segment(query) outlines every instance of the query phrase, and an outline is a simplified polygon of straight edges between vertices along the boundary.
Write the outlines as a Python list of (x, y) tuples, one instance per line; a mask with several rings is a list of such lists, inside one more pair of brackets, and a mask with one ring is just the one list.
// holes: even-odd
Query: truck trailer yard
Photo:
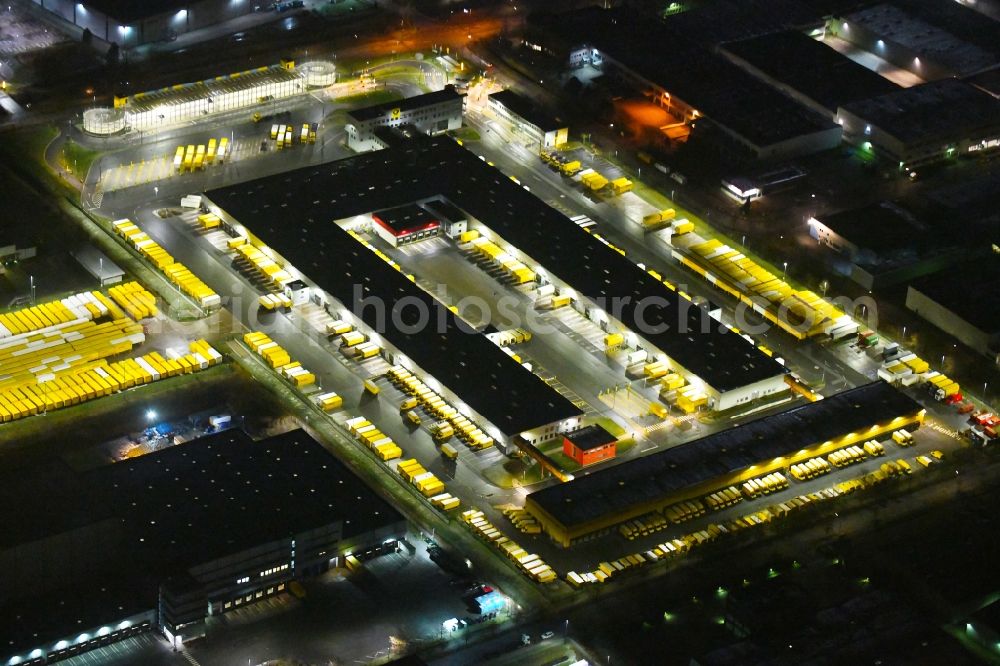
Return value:
[[(953, 54), (949, 61), (915, 41), (902, 57), (875, 7), (840, 16), (834, 8), (759, 2), (751, 16), (721, 3), (563, 10), (543, 1), (449, 3), (283, 2), (247, 9), (207, 0), (180, 11), (86, 0), (61, 7), (0, 11), (2, 169), (12, 186), (0, 229), (0, 510), (6, 528), (0, 542), (1, 664), (71, 664), (480, 663), (965, 663), (967, 657), (996, 661), (996, 591), (983, 538), (996, 486), (995, 321), (931, 285), (947, 268), (887, 237), (871, 248), (834, 222), (847, 201), (890, 201), (925, 240), (960, 249), (992, 276), (996, 253), (985, 221), (997, 202), (985, 177), (996, 149), (995, 123), (971, 121), (995, 105), (999, 34), (983, 7), (921, 0), (886, 11), (902, 33), (926, 29)], [(912, 101), (921, 136), (938, 133), (916, 170), (896, 112), (876, 118), (883, 99)], [(823, 85), (803, 62), (768, 63), (770, 42), (794, 45), (831, 75)], [(923, 107), (951, 90), (977, 99), (944, 121)], [(889, 64), (921, 73), (909, 90), (885, 80)], [(776, 174), (795, 175), (781, 188), (750, 188)], [(160, 24), (172, 26), (161, 43), (146, 39)]]

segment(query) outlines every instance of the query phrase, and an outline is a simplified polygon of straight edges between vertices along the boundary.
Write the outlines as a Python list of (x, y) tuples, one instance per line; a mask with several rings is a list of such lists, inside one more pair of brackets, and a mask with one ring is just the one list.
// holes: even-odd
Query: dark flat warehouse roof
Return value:
[(129, 507), (122, 515), (129, 538), (155, 549), (157, 560), (184, 563), (201, 562), (343, 519), (343, 537), (350, 538), (402, 520), (402, 516), (304, 431), (297, 430), (256, 442), (241, 430), (232, 429), (124, 462), (99, 468), (84, 483), (105, 489), (117, 508)]
[(425, 209), (438, 216), (439, 220), (446, 223), (454, 223), (467, 221), (469, 216), (459, 208), (447, 201), (441, 200), (432, 200), (422, 204)]
[(568, 528), (622, 513), (637, 505), (665, 498), (682, 489), (747, 468), (762, 461), (774, 459), (902, 415), (915, 414), (922, 408), (918, 403), (884, 382), (878, 382), (849, 390), (823, 400), (796, 407), (656, 453), (629, 461), (531, 494), (528, 498)]
[(755, 146), (763, 147), (837, 127), (833, 122), (759, 80), (693, 39), (682, 30), (671, 27), (671, 21), (659, 22), (626, 8), (606, 10), (592, 8), (555, 15), (537, 14), (528, 18), (538, 32), (554, 35), (567, 44), (590, 45), (692, 106), (711, 121), (730, 130)]
[(142, 20), (166, 13), (180, 11), (187, 8), (193, 3), (189, 0), (85, 0), (82, 4), (86, 7), (92, 8), (112, 18), (124, 23)]
[(844, 105), (844, 110), (904, 142), (949, 141), (967, 137), (972, 133), (1000, 127), (1000, 100), (966, 82), (954, 79), (944, 79), (914, 86), (876, 97), (857, 101)]
[[(361, 317), (365, 322), (504, 433), (510, 436), (580, 414), (581, 410), (510, 357), (483, 335), (462, 324), (451, 312), (425, 291), (353, 238), (332, 220), (358, 213), (343, 214), (324, 212), (313, 217), (311, 212), (280, 218), (273, 217), (264, 210), (250, 211), (230, 204), (227, 196), (215, 191), (207, 195), (334, 297)], [(353, 175), (343, 162), (324, 167), (344, 171), (335, 178), (343, 185)], [(355, 305), (370, 297), (386, 303), (384, 314), (380, 316), (374, 307)], [(427, 327), (418, 326), (420, 314), (413, 304), (415, 298), (431, 316)], [(320, 177), (296, 175), (305, 185), (321, 183)], [(394, 318), (389, 312), (403, 299), (410, 303)]]
[[(114, 518), (113, 508), (107, 498), (90, 493), (86, 484), (81, 481), (80, 477), (59, 460), (45, 466), (23, 470), (6, 470), (0, 477), (0, 543), (0, 549), (43, 539), (53, 534), (80, 528)], [(39, 494), (41, 502), (34, 500)], [(44, 487), (44, 493), (38, 493)]]
[(976, 259), (964, 267), (947, 270), (919, 279), (909, 286), (937, 303), (978, 329), (990, 335), (1000, 335), (1000, 310), (997, 306), (997, 299), (1000, 294), (1000, 261), (990, 254)]
[(464, 96), (456, 92), (454, 85), (446, 85), (443, 89), (394, 101), (387, 102), (349, 111), (348, 116), (359, 122), (363, 122), (369, 120), (382, 117), (388, 117), (394, 109), (399, 109), (401, 113), (454, 100), (459, 100)]
[(817, 216), (817, 220), (837, 234), (855, 245), (860, 249), (885, 254), (900, 250), (919, 248), (928, 243), (939, 246), (946, 245), (940, 238), (927, 238), (929, 227), (923, 223), (911, 212), (892, 202), (884, 201), (873, 203), (857, 208)]
[(798, 31), (794, 30), (760, 36), (723, 45), (724, 50), (742, 59), (771, 78), (784, 84), (833, 112), (846, 103), (899, 90), (899, 86), (855, 62), (828, 46)]
[[(372, 292), (396, 297), (420, 291), (377, 259), (361, 255), (352, 259), (355, 269), (349, 276), (326, 257), (355, 254), (364, 248), (338, 247), (343, 235), (330, 221), (443, 195), (581, 294), (605, 305), (610, 313), (620, 304), (619, 320), (721, 393), (785, 373), (784, 367), (708, 317), (707, 312), (685, 300), (629, 260), (609, 248), (571, 221), (449, 138), (419, 136), (388, 149), (206, 192), (207, 197), (249, 228), (304, 273), (331, 292), (351, 295), (351, 282), (359, 282)], [(425, 352), (421, 336), (404, 336), (388, 331), (406, 344), (396, 345), (450, 387), (448, 377), (460, 378), (467, 370), (452, 359)], [(452, 388), (467, 401), (483, 389), (479, 380), (465, 380), (468, 393)], [(394, 292), (371, 278), (369, 269), (390, 276)], [(498, 403), (479, 413), (486, 417), (499, 411), (515, 411)], [(459, 337), (432, 346), (467, 344)], [(431, 356), (426, 365), (418, 360), (417, 353)], [(495, 359), (494, 353), (483, 351), (484, 358)], [(498, 367), (516, 366), (508, 360)], [(506, 419), (493, 422), (502, 428)]]
[[(85, 513), (93, 506), (103, 507), (121, 527), (122, 542), (105, 544), (110, 580), (97, 576), (82, 587), (68, 580), (65, 590), (46, 596), (60, 602), (51, 608), (39, 605), (41, 600), (4, 600), (21, 617), (20, 623), (0, 622), (0, 648), (16, 649), (40, 647), (31, 633), (49, 628), (55, 633), (47, 638), (64, 638), (81, 618), (82, 628), (146, 608), (155, 602), (158, 584), (168, 576), (205, 562), (342, 520), (345, 539), (403, 521), (404, 517), (301, 429), (256, 442), (241, 430), (227, 430), (137, 458), (79, 473), (62, 468), (57, 477), (63, 485), (47, 485), (54, 480), (51, 465), (18, 472), (17, 477), (35, 492), (13, 497), (5, 482), (0, 485), (0, 526), (19, 525), (32, 516), (40, 521), (37, 531), (17, 534), (26, 541), (58, 535), (95, 521)], [(107, 609), (97, 614), (95, 596)], [(4, 607), (0, 605), (0, 616), (13, 618)]]
[(495, 100), (512, 112), (528, 122), (534, 125), (544, 132), (557, 130), (567, 126), (555, 118), (543, 112), (535, 103), (511, 90), (504, 90), (490, 94), (489, 98)]

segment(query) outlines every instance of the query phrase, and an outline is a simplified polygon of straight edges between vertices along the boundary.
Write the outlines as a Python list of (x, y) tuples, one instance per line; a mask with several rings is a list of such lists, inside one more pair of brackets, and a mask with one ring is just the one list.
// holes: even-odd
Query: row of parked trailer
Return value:
[[(917, 355), (900, 349), (898, 345), (889, 345), (882, 351), (884, 362), (877, 372), (879, 378), (893, 385), (911, 386), (922, 383), (926, 384), (929, 393), (937, 401), (952, 404), (960, 403), (963, 399), (959, 384), (940, 372), (932, 371), (928, 363)], [(871, 331), (866, 331), (859, 339), (859, 345), (863, 347), (872, 346), (867, 342), (870, 338), (862, 337)], [(877, 335), (872, 334), (876, 345), (878, 339)]]
[(415, 458), (399, 462), (397, 466), (397, 470), (401, 476), (414, 486), (423, 495), (428, 498), (442, 494), (445, 490), (444, 484), (436, 475), (426, 470)]
[(674, 258), (720, 289), (754, 308), (764, 316), (798, 339), (830, 334), (834, 331), (854, 332), (859, 328), (849, 316), (814, 292), (794, 289), (787, 282), (739, 251), (715, 239), (705, 241), (694, 236), (693, 243), (683, 252), (673, 249)]
[[(433, 474), (429, 472), (415, 459), (408, 459), (397, 462), (396, 472), (405, 480), (412, 485), (435, 507), (445, 512), (457, 509), (460, 505), (460, 500), (447, 492), (443, 483)], [(402, 458), (403, 451), (392, 439), (383, 433), (373, 424), (363, 417), (348, 418), (344, 425), (354, 437), (375, 453), (383, 463)]]
[(386, 374), (394, 386), (416, 399), (427, 413), (445, 422), (453, 431), (445, 437), (441, 435), (440, 429), (434, 433), (436, 441), (442, 442), (456, 434), (468, 446), (474, 450), (481, 450), (493, 446), (494, 440), (468, 418), (447, 402), (436, 392), (402, 366), (397, 365), (389, 368)]
[(476, 230), (470, 230), (460, 234), (459, 243), (468, 243), (468, 248), (476, 255), (500, 267), (508, 278), (517, 285), (535, 282), (537, 274), (529, 267), (495, 243), (482, 235)]
[(263, 332), (248, 332), (243, 337), (243, 341), (255, 353), (266, 361), (271, 368), (275, 370), (297, 388), (303, 390), (316, 384), (316, 375), (307, 370), (297, 361), (293, 361), (288, 352)]
[(348, 418), (345, 424), (349, 432), (357, 439), (370, 449), (384, 462), (400, 458), (404, 455), (402, 449), (389, 437), (383, 433), (373, 424), (363, 417)]
[(741, 489), (742, 494), (748, 499), (753, 499), (760, 495), (765, 495), (774, 493), (789, 487), (789, 483), (786, 477), (782, 474), (778, 472), (773, 472), (762, 477), (750, 479), (742, 484)]
[(533, 580), (540, 583), (549, 583), (555, 581), (557, 576), (550, 566), (543, 561), (537, 554), (529, 553), (519, 545), (494, 527), (490, 521), (486, 519), (482, 511), (475, 509), (470, 509), (462, 512), (461, 519), (477, 534), (502, 552), (515, 563), (519, 570)]
[(273, 257), (269, 248), (255, 246), (246, 237), (238, 236), (229, 240), (227, 244), (228, 248), (236, 252), (238, 262), (242, 264), (242, 268), (256, 275), (264, 280), (270, 289), (279, 292), (284, 292), (285, 287), (295, 278), (277, 261)]
[(221, 225), (222, 221), (220, 217), (213, 213), (207, 212), (198, 214), (196, 218), (198, 224), (201, 229), (208, 231), (218, 229)]
[(179, 174), (201, 170), (214, 163), (224, 164), (230, 148), (228, 136), (220, 139), (211, 138), (207, 144), (180, 146), (176, 147), (173, 163), (175, 171)]
[(134, 281), (111, 287), (108, 291), (108, 295), (134, 320), (139, 321), (146, 318), (155, 317), (158, 313), (155, 296), (137, 282)]
[(177, 354), (175, 358), (165, 358), (157, 352), (110, 363), (103, 358), (77, 365), (69, 365), (66, 369), (47, 373), (32, 382), (22, 382), (17, 386), (0, 389), (0, 422), (7, 422), (88, 401), (179, 374), (193, 373), (220, 361), (222, 357), (203, 340), (191, 342), (188, 354)]
[(503, 515), (508, 518), (517, 530), (526, 534), (537, 534), (541, 533), (541, 527), (535, 518), (523, 508), (511, 507), (502, 510)]
[(99, 318), (109, 313), (109, 307), (113, 307), (100, 292), (82, 292), (59, 300), (30, 306), (7, 313), (0, 313), (0, 341), (13, 336), (27, 334), (63, 324), (69, 324)]
[(297, 133), (293, 125), (279, 124), (272, 124), (270, 132), (270, 139), (275, 141), (279, 150), (293, 145), (297, 142), (303, 145), (307, 144), (312, 144), (316, 143), (318, 124), (314, 123), (303, 123)]
[(221, 298), (185, 266), (177, 261), (128, 218), (118, 220), (112, 223), (115, 233), (124, 239), (166, 276), (168, 280), (193, 299), (203, 308), (213, 309), (221, 306)]
[(569, 571), (564, 579), (574, 588), (605, 582), (612, 578), (647, 565), (670, 561), (694, 548), (711, 542), (722, 536), (766, 524), (785, 517), (791, 513), (830, 500), (912, 473), (912, 467), (904, 460), (884, 462), (879, 469), (862, 477), (841, 482), (832, 487), (794, 497), (786, 501), (768, 506), (722, 523), (713, 523), (700, 530), (663, 542), (646, 551), (625, 556), (613, 561), (602, 562), (592, 571), (580, 573)]

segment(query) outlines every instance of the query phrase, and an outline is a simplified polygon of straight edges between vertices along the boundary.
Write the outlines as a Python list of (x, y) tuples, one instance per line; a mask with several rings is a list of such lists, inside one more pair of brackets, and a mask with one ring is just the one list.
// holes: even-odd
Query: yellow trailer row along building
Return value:
[(493, 438), (489, 436), (473, 422), (448, 403), (438, 394), (402, 366), (397, 365), (390, 368), (387, 373), (390, 380), (397, 388), (416, 398), (421, 405), (429, 414), (444, 421), (452, 427), (455, 433), (473, 450), (479, 450), (488, 448), (494, 444)]
[(185, 266), (177, 261), (129, 219), (122, 219), (111, 223), (115, 232), (124, 239), (155, 266), (174, 284), (182, 291), (192, 297), (201, 307), (210, 309), (221, 306), (221, 298)]
[(403, 451), (395, 442), (364, 417), (355, 417), (347, 420), (345, 424), (349, 432), (368, 448), (370, 449), (385, 463), (402, 457)]
[[(919, 403), (882, 381), (844, 391), (823, 400), (791, 408), (741, 425), (585, 476), (531, 493), (524, 506), (557, 544), (567, 547), (577, 540), (614, 529), (618, 525), (651, 513), (661, 513), (674, 523), (678, 518), (668, 515), (671, 507), (683, 502), (692, 502), (723, 489), (754, 481), (750, 488), (760, 494), (773, 484), (787, 484), (784, 474), (790, 467), (904, 428), (921, 425), (925, 412)], [(770, 478), (771, 482), (761, 485), (761, 478)]]
[(464, 522), (480, 536), (502, 552), (515, 563), (519, 570), (533, 580), (540, 583), (549, 583), (554, 581), (557, 576), (550, 566), (545, 563), (538, 555), (529, 553), (512, 540), (505, 536), (488, 521), (482, 511), (475, 509), (470, 509), (462, 512), (461, 517)]
[(273, 289), (282, 292), (287, 284), (293, 281), (293, 277), (282, 265), (272, 258), (272, 253), (267, 247), (259, 248), (244, 238), (240, 237), (229, 243), (230, 248), (235, 250), (239, 256), (248, 264), (250, 268), (266, 280)]
[(485, 237), (478, 235), (477, 231), (466, 232), (465, 236), (471, 236), (469, 241), (474, 252), (501, 267), (508, 276), (516, 284), (524, 284), (536, 281), (536, 275), (534, 271), (497, 245)]
[(307, 370), (297, 361), (293, 361), (287, 351), (262, 332), (249, 332), (244, 335), (243, 340), (246, 345), (267, 362), (269, 366), (275, 370), (297, 388), (304, 389), (314, 385), (316, 381), (315, 374)]
[(817, 336), (851, 323), (850, 317), (815, 293), (807, 290), (797, 290), (745, 255), (716, 240), (716, 239), (693, 244), (685, 254), (674, 249), (675, 258), (718, 288), (742, 301), (798, 339)]

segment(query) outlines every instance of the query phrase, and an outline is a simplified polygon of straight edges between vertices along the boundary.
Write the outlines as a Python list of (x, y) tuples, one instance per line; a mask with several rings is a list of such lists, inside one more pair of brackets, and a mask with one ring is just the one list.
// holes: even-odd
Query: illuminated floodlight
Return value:
[(148, 409), (146, 412), (146, 416), (147, 420), (152, 421), (157, 418), (157, 412), (153, 409)]

